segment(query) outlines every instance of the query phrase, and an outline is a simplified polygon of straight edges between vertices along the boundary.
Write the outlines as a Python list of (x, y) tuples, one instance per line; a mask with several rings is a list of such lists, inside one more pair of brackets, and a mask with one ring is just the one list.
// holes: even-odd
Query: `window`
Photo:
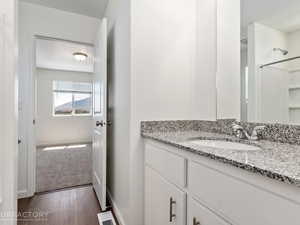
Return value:
[(71, 82), (67, 81), (53, 81), (53, 110), (54, 116), (72, 116), (87, 115), (91, 115), (92, 109), (92, 84), (90, 83)]
[(96, 115), (101, 114), (102, 110), (101, 109), (101, 105), (102, 101), (101, 96), (102, 98), (101, 89), (102, 91), (101, 83), (99, 82), (95, 82), (94, 85), (94, 115)]

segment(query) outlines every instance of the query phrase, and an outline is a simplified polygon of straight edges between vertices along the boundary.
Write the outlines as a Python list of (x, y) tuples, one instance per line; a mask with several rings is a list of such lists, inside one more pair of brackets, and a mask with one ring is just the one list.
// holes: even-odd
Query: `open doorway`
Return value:
[(37, 193), (88, 184), (92, 184), (92, 113), (94, 58), (94, 49), (93, 45), (49, 38), (41, 37), (36, 37), (36, 66), (35, 71), (36, 97), (35, 135), (36, 139), (36, 185), (35, 189)]
[[(39, 202), (39, 196), (56, 192), (67, 192), (65, 200), (73, 197), (72, 193), (84, 201), (88, 200), (85, 196), (93, 196), (98, 204), (98, 211), (106, 209), (106, 131), (107, 127), (106, 110), (106, 53), (106, 20), (68, 12), (34, 4), (20, 3), (20, 69), (23, 73), (20, 82), (20, 88), (19, 111), (21, 118), (19, 125), (20, 131), (18, 193), (22, 210), (32, 210), (29, 206), (34, 201)], [(51, 21), (42, 19), (44, 15), (51, 15)], [(48, 197), (50, 202), (52, 197)]]

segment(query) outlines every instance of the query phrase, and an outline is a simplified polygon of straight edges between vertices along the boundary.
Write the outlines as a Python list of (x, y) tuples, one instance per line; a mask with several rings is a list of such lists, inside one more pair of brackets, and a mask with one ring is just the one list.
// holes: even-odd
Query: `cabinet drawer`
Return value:
[(280, 225), (284, 224), (295, 225), (299, 224), (300, 218), (300, 205), (271, 192), (245, 182), (215, 169), (204, 164), (190, 162), (188, 169), (188, 181), (190, 193), (203, 204), (214, 211), (223, 216), (234, 224), (253, 225)]
[(221, 218), (206, 208), (205, 207), (195, 200), (191, 198), (189, 198), (188, 203), (188, 225), (230, 225)]
[(172, 153), (164, 149), (154, 146), (150, 144), (146, 144), (145, 149), (146, 149), (145, 154), (145, 158), (146, 164), (158, 172), (166, 179), (180, 187), (185, 187), (186, 185), (186, 160), (182, 157)]

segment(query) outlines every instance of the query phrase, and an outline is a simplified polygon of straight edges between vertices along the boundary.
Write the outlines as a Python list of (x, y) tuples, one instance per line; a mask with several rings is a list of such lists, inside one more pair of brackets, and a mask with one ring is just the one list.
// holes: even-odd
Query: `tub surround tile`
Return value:
[[(275, 124), (241, 123), (250, 133), (255, 126), (260, 125), (266, 125), (266, 129), (262, 134), (264, 140), (256, 141), (242, 140), (235, 138), (232, 134), (232, 130), (231, 125), (235, 120), (220, 120), (216, 121), (156, 121), (142, 122), (141, 127), (141, 133), (143, 137), (151, 139), (174, 146), (182, 150), (188, 151), (206, 157), (264, 176), (289, 184), (300, 187), (300, 126), (294, 126)], [(243, 143), (258, 146), (262, 149), (261, 150), (248, 152), (224, 149), (218, 149), (196, 145), (186, 141), (194, 138), (224, 140)]]

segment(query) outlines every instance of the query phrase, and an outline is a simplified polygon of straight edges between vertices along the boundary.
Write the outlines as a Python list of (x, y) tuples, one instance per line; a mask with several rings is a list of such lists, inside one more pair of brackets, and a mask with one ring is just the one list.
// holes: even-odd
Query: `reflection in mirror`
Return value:
[(241, 117), (242, 121), (270, 123), (300, 124), (300, 0), (263, 0), (241, 0)]

